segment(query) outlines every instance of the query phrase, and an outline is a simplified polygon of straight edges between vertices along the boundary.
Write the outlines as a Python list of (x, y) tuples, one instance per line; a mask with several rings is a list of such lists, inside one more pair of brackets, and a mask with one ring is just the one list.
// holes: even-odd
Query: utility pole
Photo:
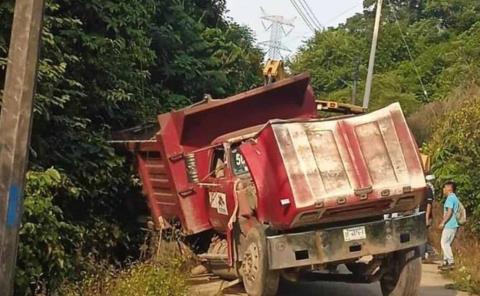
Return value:
[(15, 5), (8, 60), (5, 84), (0, 116), (0, 294), (7, 296), (13, 295), (13, 286), (15, 271), (19, 229), (23, 210), (23, 194), (28, 157), (31, 129), (33, 99), (34, 95), (41, 33), (43, 20), (44, 0), (17, 0)]
[(382, 8), (383, 0), (378, 0), (377, 4), (375, 24), (371, 49), (370, 56), (369, 64), (364, 97), (363, 106), (364, 109), (368, 109), (371, 92), (375, 61), (377, 45), (378, 39)]

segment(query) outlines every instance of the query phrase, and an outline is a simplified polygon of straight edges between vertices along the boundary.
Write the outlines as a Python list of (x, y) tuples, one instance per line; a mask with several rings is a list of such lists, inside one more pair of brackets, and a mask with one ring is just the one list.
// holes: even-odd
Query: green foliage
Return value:
[[(204, 94), (208, 93), (217, 98), (221, 98), (262, 83), (257, 76), (260, 72), (260, 63), (263, 58), (263, 54), (254, 44), (252, 32), (247, 28), (234, 23), (224, 22), (217, 26), (208, 26), (193, 16), (199, 12), (192, 8), (192, 1), (173, 1), (160, 1), (155, 14), (155, 19), (162, 20), (152, 27), (152, 47), (156, 53), (155, 66), (150, 70), (155, 89), (162, 90), (160, 95), (163, 99), (162, 110), (166, 111), (172, 106), (181, 107), (184, 102), (190, 102), (202, 99)], [(206, 13), (215, 8), (210, 6)]]
[[(41, 59), (39, 64), (38, 83), (34, 106), (35, 113), (31, 146), (29, 185), (26, 196), (26, 214), (23, 221), (16, 287), (18, 295), (33, 294), (36, 286), (53, 294), (63, 280), (76, 280), (96, 267), (94, 263), (101, 260), (119, 267), (129, 258), (138, 256), (141, 236), (138, 221), (139, 209), (145, 209), (138, 187), (132, 180), (133, 170), (123, 156), (118, 154), (107, 141), (112, 131), (154, 120), (157, 113), (183, 107), (202, 98), (205, 93), (221, 98), (252, 87), (260, 83), (260, 63), (264, 54), (255, 46), (252, 31), (225, 19), (225, 0), (123, 0), (115, 1), (93, 0), (82, 1), (64, 0), (47, 0)], [(3, 85), (14, 0), (0, 1), (0, 89)], [(56, 178), (51, 166), (60, 177)]]
[(458, 194), (460, 198), (470, 214), (470, 228), (477, 233), (480, 233), (480, 229), (478, 221), (480, 221), (480, 185), (478, 181), (480, 177), (479, 162), (480, 164), (480, 90), (476, 86), (461, 94), (463, 95), (456, 102), (463, 101), (460, 105), (443, 116), (436, 127), (431, 141), (428, 148), (433, 156), (433, 172), (438, 178), (439, 185), (448, 180), (455, 180), (458, 184)]
[(181, 267), (181, 262), (176, 258), (170, 258), (167, 264), (161, 264), (156, 261), (149, 261), (132, 265), (125, 269), (124, 271), (106, 270), (101, 274), (87, 278), (80, 284), (62, 288), (62, 295), (69, 296), (131, 296), (184, 296), (189, 295), (185, 277), (183, 277), (184, 272)]
[[(383, 18), (376, 59), (374, 83), (371, 99), (371, 109), (377, 109), (395, 101), (400, 102), (408, 114), (421, 104), (442, 99), (454, 89), (480, 77), (478, 62), (480, 40), (478, 36), (480, 21), (480, 5), (477, 1), (459, 0), (432, 1), (400, 0), (391, 0), (384, 3)], [(322, 96), (344, 101), (350, 101), (354, 77), (358, 75), (360, 88), (357, 93), (362, 94), (362, 88), (365, 82), (374, 21), (374, 5), (377, 1), (367, 0), (363, 2), (365, 9), (363, 13), (355, 15), (337, 28), (330, 28), (319, 33), (305, 44), (293, 61), (292, 68), (294, 72), (309, 71), (312, 75), (313, 86)], [(427, 93), (423, 92), (422, 83)]]
[(426, 6), (425, 13), (427, 16), (434, 17), (441, 20), (441, 25), (445, 28), (460, 31), (468, 30), (472, 25), (478, 22), (478, 14), (480, 11), (480, 5), (477, 1), (463, 0), (428, 0)]
[(360, 63), (359, 57), (361, 48), (365, 47), (363, 41), (343, 30), (335, 30), (331, 29), (323, 33), (319, 33), (303, 47), (295, 58), (292, 65), (292, 71), (297, 72), (308, 71), (312, 78), (312, 84), (317, 95), (327, 96), (331, 92), (345, 88), (351, 79), (351, 75), (355, 70), (356, 65)]
[(141, 260), (133, 263), (128, 263), (124, 268), (116, 268), (104, 262), (99, 262), (96, 269), (89, 272), (81, 281), (75, 282), (68, 282), (61, 286), (58, 292), (61, 295), (72, 296), (134, 296), (155, 295), (176, 296), (189, 295), (188, 290), (186, 274), (190, 271), (195, 262), (189, 253), (185, 249), (181, 250), (177, 241), (168, 241), (160, 234), (154, 230), (146, 232), (145, 240), (141, 250), (143, 250)]
[[(478, 295), (480, 292), (480, 282), (476, 279), (474, 274), (471, 269), (475, 269), (476, 267), (462, 265), (459, 269), (455, 270), (450, 276), (455, 282), (447, 286), (447, 288), (459, 291), (470, 293), (470, 295)], [(467, 256), (467, 258), (470, 257), (471, 256)]]
[(216, 81), (219, 83), (213, 86), (211, 93), (218, 97), (222, 97), (245, 90), (245, 87), (252, 88), (261, 84), (262, 71), (261, 67), (263, 55), (259, 48), (254, 46), (253, 34), (249, 28), (233, 23), (227, 25), (226, 29), (214, 28), (206, 29), (201, 36), (208, 42), (208, 47), (206, 53), (212, 57), (215, 71), (206, 71), (210, 81)]
[(66, 275), (72, 275), (75, 271), (76, 262), (79, 258), (75, 255), (75, 250), (79, 249), (83, 241), (82, 234), (84, 230), (79, 226), (66, 222), (63, 211), (55, 202), (63, 194), (74, 199), (78, 194), (78, 190), (69, 181), (66, 177), (51, 167), (45, 171), (32, 171), (27, 174), (27, 179), (25, 207), (22, 227), (19, 234), (20, 238), (18, 265), (18, 270), (16, 274), (17, 294), (22, 295), (26, 294), (26, 287), (33, 283), (36, 289), (47, 291), (61, 284)]
[(164, 267), (154, 263), (149, 264), (147, 263), (135, 267), (127, 271), (117, 283), (115, 283), (107, 295), (130, 296), (154, 296), (161, 295), (176, 296), (187, 295), (187, 286), (183, 277), (179, 276), (178, 269), (178, 264), (174, 264), (170, 270)]

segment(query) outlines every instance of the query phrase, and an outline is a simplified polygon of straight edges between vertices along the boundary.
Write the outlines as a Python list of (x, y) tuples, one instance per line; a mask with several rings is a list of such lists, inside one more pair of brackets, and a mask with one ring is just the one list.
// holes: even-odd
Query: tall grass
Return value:
[(187, 282), (187, 278), (192, 262), (191, 256), (181, 244), (176, 241), (165, 241), (161, 239), (161, 235), (153, 234), (147, 239), (142, 247), (145, 251), (142, 259), (129, 265), (122, 269), (116, 269), (108, 264), (99, 264), (97, 271), (84, 277), (83, 281), (76, 283), (66, 283), (60, 291), (60, 295), (71, 296), (178, 296), (189, 295)]
[(446, 115), (449, 113), (457, 111), (464, 106), (464, 104), (474, 97), (478, 97), (480, 92), (480, 87), (473, 82), (465, 82), (465, 84), (452, 91), (450, 95), (442, 100), (433, 101), (418, 108), (418, 110), (410, 115), (407, 119), (410, 128), (415, 136), (418, 144), (421, 145), (428, 143), (431, 139), (436, 130), (440, 121), (444, 120)]
[(124, 270), (112, 270), (89, 277), (79, 284), (65, 287), (61, 294), (67, 296), (158, 296), (180, 296), (188, 294), (188, 288), (181, 267), (180, 263), (174, 259), (167, 263), (151, 261), (143, 262), (139, 262), (130, 266)]

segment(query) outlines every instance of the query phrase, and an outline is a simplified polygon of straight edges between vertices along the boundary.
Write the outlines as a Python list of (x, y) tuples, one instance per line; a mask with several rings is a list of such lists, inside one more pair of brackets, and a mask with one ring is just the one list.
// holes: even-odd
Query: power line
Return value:
[(354, 9), (362, 5), (361, 2), (360, 4), (356, 4), (353, 6), (347, 9), (336, 15), (336, 16), (329, 19), (324, 23), (327, 25), (327, 26), (342, 16), (348, 13)]
[(315, 15), (315, 14), (309, 5), (305, 0), (298, 0), (310, 18), (312, 22), (315, 26), (317, 30), (321, 30), (323, 27), (323, 26)]
[(429, 100), (428, 93), (422, 79), (417, 66), (413, 57), (412, 51), (411, 51), (410, 47), (407, 42), (404, 34), (399, 21), (398, 17), (394, 8), (390, 1), (391, 0), (387, 0), (388, 4), (393, 15), (397, 26), (401, 35), (401, 38), (407, 50), (410, 59), (413, 65), (415, 73), (416, 73), (418, 81), (419, 81), (423, 91), (423, 93), (427, 101)]
[(303, 11), (295, 0), (290, 0), (290, 1), (302, 19), (309, 29), (310, 29), (314, 34), (317, 30), (306, 15), (305, 15)]
[(313, 18), (311, 16), (303, 2), (300, 0), (295, 0), (295, 1), (299, 7), (300, 7), (301, 11), (309, 21), (311, 23), (315, 30), (318, 30), (318, 28), (317, 24)]
[(290, 0), (290, 1), (307, 26), (315, 33), (317, 31), (321, 30), (323, 27), (319, 21), (316, 17), (313, 11), (308, 4), (303, 0)]

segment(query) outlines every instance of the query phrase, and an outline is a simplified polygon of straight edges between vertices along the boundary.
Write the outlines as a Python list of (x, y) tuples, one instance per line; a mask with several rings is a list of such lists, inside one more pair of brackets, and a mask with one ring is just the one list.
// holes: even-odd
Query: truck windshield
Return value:
[(240, 175), (248, 173), (249, 171), (248, 167), (238, 147), (232, 147), (231, 152), (231, 164), (234, 175)]

